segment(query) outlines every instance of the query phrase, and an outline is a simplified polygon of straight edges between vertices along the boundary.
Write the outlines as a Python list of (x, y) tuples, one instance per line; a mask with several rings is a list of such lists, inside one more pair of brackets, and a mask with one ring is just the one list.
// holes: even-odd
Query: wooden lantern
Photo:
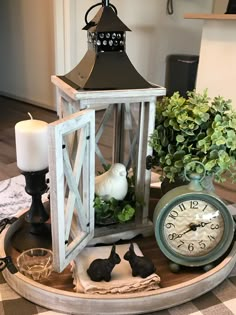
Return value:
[[(51, 181), (51, 211), (53, 215), (53, 247), (58, 251), (57, 262), (58, 270), (62, 270), (66, 263), (87, 244), (104, 243), (112, 243), (120, 239), (129, 239), (139, 234), (150, 235), (153, 231), (153, 227), (148, 215), (151, 171), (146, 166), (146, 157), (152, 155), (152, 150), (149, 144), (149, 138), (154, 129), (156, 100), (165, 94), (165, 89), (161, 87), (150, 83), (141, 76), (131, 63), (126, 53), (126, 32), (130, 29), (118, 18), (116, 9), (108, 0), (104, 1), (90, 8), (85, 15), (86, 26), (84, 28), (88, 34), (88, 51), (76, 67), (67, 74), (62, 76), (52, 76), (52, 81), (57, 89), (58, 102), (57, 107), (59, 117), (63, 119), (58, 127), (51, 125), (50, 132), (50, 154), (49, 165)], [(94, 227), (94, 211), (93, 207), (95, 170), (91, 165), (91, 155), (96, 156), (96, 170), (101, 170), (101, 165), (120, 163), (124, 164), (128, 172), (133, 172), (136, 204), (135, 211), (135, 219), (129, 223), (112, 225), (104, 227)], [(87, 114), (90, 118), (92, 124), (85, 130), (89, 130), (89, 150), (80, 151), (88, 145), (82, 136), (85, 131), (75, 129), (75, 121), (86, 120)], [(101, 148), (101, 138), (107, 131), (108, 122), (114, 128), (108, 132), (112, 139), (112, 146), (111, 151), (106, 157)], [(92, 108), (98, 110), (101, 104), (105, 110), (94, 135), (91, 134), (94, 117), (86, 111)], [(97, 5), (102, 5), (95, 17), (89, 22), (87, 18), (89, 12)], [(90, 164), (82, 178), (81, 166)], [(80, 113), (79, 117), (75, 118), (76, 113)], [(64, 203), (67, 204), (63, 213)], [(80, 126), (85, 129), (85, 124)]]
[[(59, 115), (62, 120), (62, 126), (56, 131), (54, 124), (50, 124), (50, 155), (49, 166), (51, 179), (50, 184), (53, 193), (50, 194), (51, 203), (52, 221), (57, 227), (53, 229), (53, 237), (57, 251), (62, 245), (62, 257), (67, 258), (65, 244), (68, 240), (70, 227), (73, 225), (71, 220), (67, 228), (65, 223), (66, 215), (72, 220), (74, 213), (73, 207), (79, 180), (74, 180), (68, 187), (69, 198), (73, 198), (73, 203), (64, 217), (62, 207), (59, 213), (57, 208), (64, 206), (63, 198), (67, 199), (66, 190), (62, 187), (65, 182), (70, 182), (76, 171), (69, 166), (70, 171), (66, 171), (68, 163), (79, 158), (78, 165), (87, 165), (93, 154), (97, 156), (97, 164), (122, 163), (127, 167), (127, 171), (135, 169), (135, 196), (142, 206), (136, 207), (135, 220), (130, 223), (112, 225), (108, 227), (94, 227), (94, 214), (93, 203), (94, 195), (90, 195), (90, 208), (85, 211), (91, 215), (86, 215), (83, 223), (76, 223), (79, 227), (84, 227), (82, 240), (83, 245), (73, 245), (76, 253), (87, 244), (104, 243), (112, 243), (120, 239), (129, 239), (139, 234), (148, 235), (154, 232), (152, 224), (148, 217), (151, 170), (146, 167), (146, 157), (153, 154), (149, 142), (149, 138), (154, 129), (156, 99), (165, 94), (165, 89), (158, 86), (154, 88), (142, 89), (91, 91), (78, 91), (68, 85), (57, 76), (52, 76), (52, 81), (57, 88), (59, 98), (58, 111)], [(73, 132), (81, 125), (73, 122), (77, 113), (82, 121), (87, 120), (88, 108), (98, 109), (101, 103), (106, 108), (94, 136), (91, 128), (89, 136), (90, 149), (86, 151), (80, 151), (85, 144), (81, 145), (78, 141), (78, 135), (69, 135), (69, 129), (64, 132), (67, 136), (66, 141), (67, 154), (63, 158), (65, 147), (62, 149), (63, 144), (62, 140), (57, 140), (63, 138), (63, 124), (67, 121)], [(113, 144), (111, 155), (111, 159), (107, 161), (99, 147), (99, 139), (106, 130), (106, 126), (114, 116), (113, 130), (112, 134)], [(87, 187), (84, 191), (94, 192), (94, 180), (96, 173), (90, 162), (90, 167), (87, 167), (85, 174), (87, 178), (86, 183)], [(77, 207), (77, 217), (84, 217), (79, 213), (84, 211), (84, 206)], [(91, 121), (86, 123), (94, 125), (94, 117), (89, 114)], [(58, 246), (58, 237), (61, 241)], [(85, 152), (90, 152), (86, 157)], [(86, 126), (82, 122), (83, 129)], [(81, 196), (77, 196), (79, 201)], [(80, 239), (76, 235), (76, 240)], [(56, 124), (61, 125), (60, 121)]]

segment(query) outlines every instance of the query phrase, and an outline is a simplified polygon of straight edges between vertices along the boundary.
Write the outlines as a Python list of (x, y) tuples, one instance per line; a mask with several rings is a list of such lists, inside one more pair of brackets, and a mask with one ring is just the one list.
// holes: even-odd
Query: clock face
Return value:
[(168, 245), (172, 251), (178, 254), (189, 257), (200, 257), (206, 255), (216, 248), (221, 241), (225, 231), (225, 224), (224, 219), (218, 207), (206, 201), (197, 199), (192, 199), (188, 200), (184, 200), (175, 204), (168, 212), (163, 222), (164, 225), (163, 230), (163, 235)]

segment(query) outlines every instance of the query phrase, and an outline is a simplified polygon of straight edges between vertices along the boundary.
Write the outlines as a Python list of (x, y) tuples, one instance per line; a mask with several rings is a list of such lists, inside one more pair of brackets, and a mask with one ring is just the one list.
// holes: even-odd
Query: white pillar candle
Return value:
[(40, 120), (30, 119), (29, 120), (19, 121), (15, 126), (16, 155), (17, 159), (17, 165), (20, 170), (30, 172), (35, 171), (39, 171), (48, 168), (48, 123)]

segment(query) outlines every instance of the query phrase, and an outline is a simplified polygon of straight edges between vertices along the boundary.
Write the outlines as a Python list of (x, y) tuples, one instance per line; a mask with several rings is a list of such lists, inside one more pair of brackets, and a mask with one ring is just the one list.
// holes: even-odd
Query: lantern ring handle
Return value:
[(184, 177), (189, 181), (191, 181), (190, 177), (187, 174), (187, 166), (189, 166), (191, 164), (199, 164), (201, 167), (202, 165), (202, 167), (204, 171), (199, 180), (200, 183), (203, 179), (204, 179), (206, 175), (206, 171), (205, 167), (203, 163), (198, 161), (194, 161), (190, 162), (185, 166), (184, 171)]
[[(87, 11), (85, 15), (85, 21), (86, 25), (90, 23), (89, 21), (88, 23), (88, 15), (90, 12), (91, 11), (96, 7), (104, 4), (102, 3), (104, 2), (100, 2), (90, 7)], [(114, 11), (117, 16), (117, 14), (118, 12), (115, 6), (114, 5), (109, 3), (109, 5)]]

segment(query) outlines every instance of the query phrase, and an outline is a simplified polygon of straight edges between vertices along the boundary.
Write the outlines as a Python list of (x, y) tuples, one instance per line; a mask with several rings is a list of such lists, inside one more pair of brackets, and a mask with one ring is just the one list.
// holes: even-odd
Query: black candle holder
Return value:
[(37, 247), (50, 248), (52, 247), (51, 234), (51, 225), (47, 222), (50, 217), (49, 201), (43, 204), (41, 196), (48, 191), (48, 186), (46, 180), (46, 175), (49, 169), (45, 169), (40, 171), (30, 172), (23, 171), (22, 174), (24, 175), (26, 183), (25, 191), (32, 196), (32, 200), (31, 205), (28, 211), (20, 219), (23, 221), (20, 227), (13, 236), (12, 240), (12, 244), (14, 248), (21, 252), (28, 249)]

